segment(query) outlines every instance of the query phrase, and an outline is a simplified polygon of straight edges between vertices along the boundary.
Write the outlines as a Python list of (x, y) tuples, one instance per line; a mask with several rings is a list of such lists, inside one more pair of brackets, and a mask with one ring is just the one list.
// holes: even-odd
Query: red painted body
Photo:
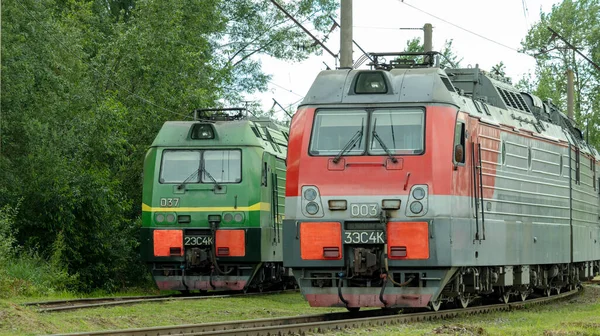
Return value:
[(301, 108), (294, 116), (291, 126), (287, 160), (286, 197), (300, 196), (301, 185), (314, 185), (318, 187), (321, 196), (392, 195), (406, 195), (410, 188), (404, 189), (408, 177), (408, 186), (415, 184), (428, 184), (430, 188), (429, 193), (433, 195), (448, 195), (452, 193), (451, 182), (453, 143), (457, 111), (455, 107), (447, 106), (427, 106), (425, 116), (425, 152), (421, 155), (396, 156), (400, 162), (395, 166), (381, 166), (388, 161), (388, 156), (346, 156), (336, 165), (331, 162), (332, 156), (309, 156), (308, 149), (315, 112), (315, 108)]

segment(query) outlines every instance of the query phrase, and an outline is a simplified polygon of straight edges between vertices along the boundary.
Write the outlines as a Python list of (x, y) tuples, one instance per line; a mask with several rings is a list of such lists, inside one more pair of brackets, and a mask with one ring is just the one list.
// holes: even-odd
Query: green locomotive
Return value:
[(159, 289), (187, 292), (191, 290), (246, 290), (254, 288), (261, 290), (276, 286), (284, 288), (295, 283), (291, 272), (283, 268), (281, 226), (284, 214), (285, 187), (288, 129), (267, 118), (248, 118), (241, 108), (205, 109), (194, 111), (194, 121), (168, 121), (162, 127), (145, 157), (142, 208), (141, 248), (142, 258), (146, 262)]

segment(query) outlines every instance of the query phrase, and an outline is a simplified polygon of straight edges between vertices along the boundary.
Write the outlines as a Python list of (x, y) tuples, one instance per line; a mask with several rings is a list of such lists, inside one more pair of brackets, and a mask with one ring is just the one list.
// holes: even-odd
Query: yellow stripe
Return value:
[(180, 212), (218, 212), (233, 211), (231, 212), (240, 211), (270, 211), (270, 203), (259, 202), (247, 207), (236, 207), (238, 208), (230, 207), (151, 207), (143, 203), (142, 206), (142, 211), (147, 212), (171, 212), (175, 211)]

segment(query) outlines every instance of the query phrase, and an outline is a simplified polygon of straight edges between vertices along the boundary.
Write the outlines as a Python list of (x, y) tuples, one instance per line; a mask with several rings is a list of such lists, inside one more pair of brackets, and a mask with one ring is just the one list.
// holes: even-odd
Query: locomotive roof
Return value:
[[(347, 69), (325, 70), (319, 73), (300, 105), (326, 105), (361, 104), (367, 106), (371, 104), (392, 104), (437, 103), (453, 105), (484, 123), (498, 126), (503, 125), (513, 128), (516, 132), (526, 132), (538, 137), (557, 142), (568, 142), (578, 146), (581, 151), (594, 156), (600, 160), (600, 155), (597, 150), (586, 143), (582, 133), (571, 120), (550, 101), (543, 101), (532, 93), (521, 92), (504, 79), (485, 72), (476, 67), (470, 68), (441, 69), (437, 67), (418, 67), (416, 68), (392, 68), (388, 70), (367, 70)], [(365, 72), (378, 72), (382, 74), (389, 88), (386, 93), (354, 93), (358, 75)]]
[[(245, 146), (260, 147), (274, 156), (285, 159), (287, 152), (287, 145), (289, 134), (288, 128), (272, 121), (271, 119), (265, 118), (252, 118), (248, 119), (225, 121), (169, 121), (165, 122), (151, 145), (153, 147), (200, 147), (204, 148), (209, 147), (236, 147)], [(215, 135), (214, 139), (191, 139), (192, 127), (199, 124), (210, 125), (213, 127)]]

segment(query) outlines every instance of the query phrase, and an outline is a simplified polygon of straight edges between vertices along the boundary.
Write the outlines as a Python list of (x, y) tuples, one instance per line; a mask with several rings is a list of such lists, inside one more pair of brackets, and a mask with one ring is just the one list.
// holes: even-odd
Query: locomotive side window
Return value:
[(160, 180), (161, 183), (180, 183), (184, 181), (192, 183), (199, 183), (199, 175), (197, 172), (200, 167), (200, 151), (190, 150), (165, 150), (163, 153)]
[[(421, 154), (424, 150), (424, 112), (420, 110), (381, 109), (377, 110), (372, 113), (370, 131), (371, 138), (369, 150), (369, 153), (375, 155), (386, 155), (385, 146), (393, 154)], [(377, 138), (373, 132), (376, 132)]]
[(339, 110), (337, 111), (318, 111), (315, 117), (310, 148), (310, 154), (315, 155), (336, 155), (347, 146), (351, 146), (343, 153), (349, 155), (361, 155), (364, 151), (364, 145), (366, 137), (367, 112), (363, 110)]
[(241, 181), (241, 151), (237, 150), (209, 150), (204, 152), (203, 158), (204, 160), (204, 171), (202, 175), (202, 183), (209, 183), (213, 182), (212, 177), (218, 182), (231, 183), (237, 183)]
[(465, 124), (459, 121), (456, 125), (455, 131), (454, 148), (454, 159), (455, 163), (460, 163), (465, 164)]

